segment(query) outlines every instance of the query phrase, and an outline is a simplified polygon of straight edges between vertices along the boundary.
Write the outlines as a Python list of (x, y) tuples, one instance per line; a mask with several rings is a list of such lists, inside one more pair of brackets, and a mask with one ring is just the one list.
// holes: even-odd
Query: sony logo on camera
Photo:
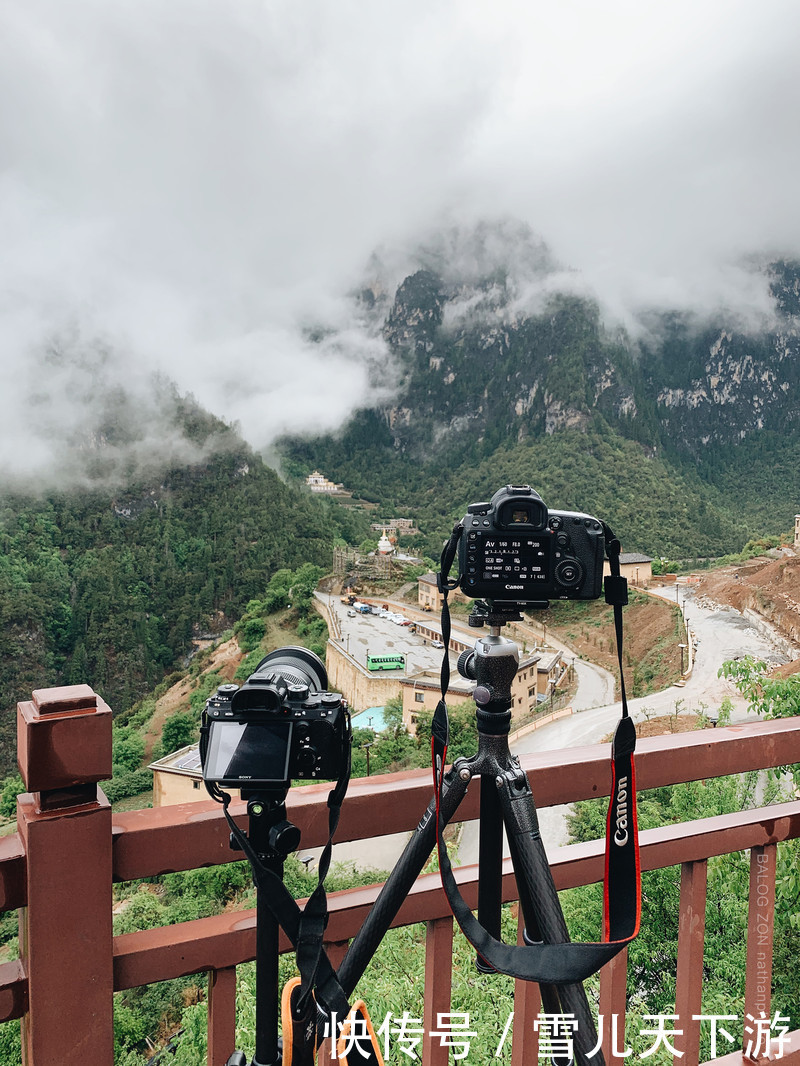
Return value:
[(463, 530), (458, 549), (460, 584), (464, 593), (474, 598), (486, 598), (492, 601), (539, 602), (551, 599), (596, 599), (601, 595), (605, 542), (602, 525), (596, 518), (582, 513), (548, 510), (541, 498), (530, 486), (508, 486), (497, 491), (489, 503), (471, 504), (462, 522)]
[(351, 735), (349, 714), (346, 701), (338, 693), (326, 691), (327, 677), (322, 661), (306, 648), (288, 647), (268, 654), (241, 687), (225, 684), (206, 702), (201, 733), (201, 754), (204, 781), (237, 788), (288, 788), (292, 779), (337, 780), (349, 764)]

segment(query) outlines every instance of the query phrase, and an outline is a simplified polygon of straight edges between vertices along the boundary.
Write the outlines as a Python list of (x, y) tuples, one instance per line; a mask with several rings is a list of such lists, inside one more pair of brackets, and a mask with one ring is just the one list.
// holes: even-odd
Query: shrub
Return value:
[(101, 784), (103, 791), (110, 802), (115, 802), (147, 791), (153, 787), (153, 772), (144, 766), (136, 770), (124, 772)]
[(176, 713), (165, 721), (162, 731), (162, 749), (165, 754), (170, 754), (190, 744), (197, 738), (197, 717), (190, 711)]

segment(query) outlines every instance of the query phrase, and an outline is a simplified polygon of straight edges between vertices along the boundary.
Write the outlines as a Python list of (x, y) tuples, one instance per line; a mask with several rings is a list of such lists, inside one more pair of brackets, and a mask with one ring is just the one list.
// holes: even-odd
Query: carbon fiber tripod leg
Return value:
[[(498, 765), (492, 762), (492, 772), (483, 775), (481, 781), (480, 814), (478, 919), (485, 930), (497, 939), (501, 939), (503, 822), (498, 789), (496, 785)], [(562, 1010), (555, 985), (539, 985), (543, 1011), (548, 1014), (559, 1014)], [(477, 954), (476, 967), (481, 974), (497, 972)], [(569, 1059), (554, 1061), (554, 1066), (569, 1066)], [(534, 940), (540, 939), (536, 929)]]
[[(552, 943), (567, 943), (570, 939), (540, 834), (535, 805), (528, 781), (521, 770), (507, 772), (498, 782), (498, 793), (528, 937), (533, 941)], [(561, 1006), (557, 1013), (574, 1017), (576, 1024), (573, 1041), (576, 1063), (580, 1066), (604, 1066), (604, 1058), (599, 1048), (590, 1058), (589, 1053), (598, 1045), (594, 1020), (583, 985), (579, 983), (541, 986), (543, 1003), (547, 1012), (555, 997)]]
[[(436, 815), (435, 800), (432, 800), (381, 891), (363, 925), (354, 938), (337, 973), (342, 988), (349, 997), (363, 974), (418, 876), (428, 860), (436, 844)], [(472, 776), (469, 770), (460, 773), (452, 769), (445, 775), (440, 801), (440, 807), (446, 823), (452, 818), (467, 790)]]

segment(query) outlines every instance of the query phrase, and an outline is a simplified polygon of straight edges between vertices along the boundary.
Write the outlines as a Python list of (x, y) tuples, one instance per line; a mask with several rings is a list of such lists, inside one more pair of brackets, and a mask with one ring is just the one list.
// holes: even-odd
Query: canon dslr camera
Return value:
[(327, 674), (319, 657), (303, 647), (287, 647), (267, 654), (241, 688), (231, 684), (222, 685), (207, 702), (203, 714), (200, 749), (204, 780), (208, 783), (251, 790), (288, 788), (293, 779), (316, 780), (336, 780), (349, 764), (351, 736), (350, 719), (346, 701), (337, 693), (327, 691)]
[(489, 503), (471, 504), (462, 522), (463, 530), (458, 549), (460, 585), (466, 595), (498, 602), (533, 603), (556, 599), (596, 599), (601, 595), (605, 541), (602, 524), (594, 517), (580, 513), (548, 510), (541, 498), (530, 486), (508, 486), (497, 491)]

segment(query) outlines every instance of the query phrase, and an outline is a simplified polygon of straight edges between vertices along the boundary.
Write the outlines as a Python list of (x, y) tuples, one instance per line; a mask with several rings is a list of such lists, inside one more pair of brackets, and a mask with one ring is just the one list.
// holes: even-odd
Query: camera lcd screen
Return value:
[(211, 725), (208, 747), (203, 773), (204, 779), (228, 785), (263, 783), (278, 783), (288, 781), (289, 763), (293, 723), (285, 720), (271, 721), (213, 721)]

